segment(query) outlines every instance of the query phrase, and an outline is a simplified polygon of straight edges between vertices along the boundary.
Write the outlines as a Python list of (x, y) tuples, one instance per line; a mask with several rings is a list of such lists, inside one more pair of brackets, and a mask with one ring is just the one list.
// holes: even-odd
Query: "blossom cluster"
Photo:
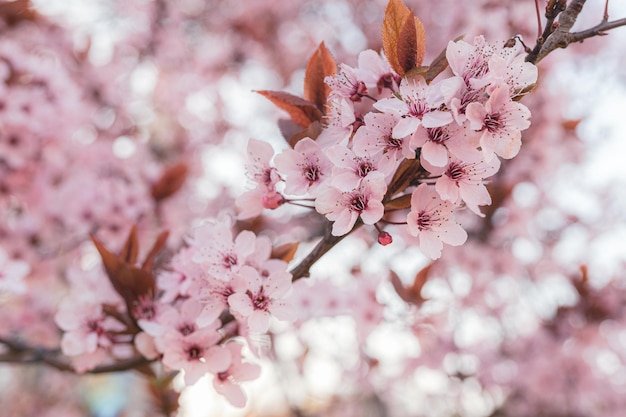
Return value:
[[(520, 46), (490, 44), (478, 36), (472, 45), (464, 41), (450, 42), (445, 53), (453, 75), (438, 81), (428, 80), (425, 74), (396, 74), (385, 57), (371, 50), (361, 52), (356, 69), (342, 63), (337, 74), (324, 80), (330, 88), (325, 125), (317, 138), (305, 137), (276, 155), (270, 143), (252, 139), (248, 146), (248, 175), (258, 186), (237, 198), (240, 219), (255, 217), (265, 209), (277, 209), (286, 203), (307, 204), (332, 222), (332, 235), (343, 236), (363, 223), (376, 227), (381, 245), (391, 243), (391, 235), (383, 229), (397, 227), (419, 240), (421, 251), (433, 260), (441, 256), (443, 245), (463, 245), (468, 234), (455, 219), (455, 211), (466, 208), (482, 217), (480, 207), (492, 202), (485, 183), (500, 168), (500, 158), (511, 159), (520, 151), (521, 131), (529, 127), (529, 110), (517, 101), (536, 80), (536, 67), (524, 61)], [(236, 406), (243, 406), (247, 398), (239, 383), (259, 377), (260, 367), (243, 359), (244, 341), (253, 353), (259, 350), (258, 336), (269, 332), (272, 320), (293, 321), (298, 318), (287, 261), (274, 253), (271, 238), (246, 230), (236, 232), (233, 222), (222, 219), (199, 226), (164, 268), (152, 276), (139, 267), (128, 251), (126, 270), (136, 279), (153, 281), (154, 289), (120, 290), (121, 272), (112, 270), (114, 263), (99, 246), (111, 283), (98, 274), (90, 288), (77, 284), (54, 318), (64, 333), (60, 346), (78, 371), (84, 372), (111, 359), (131, 358), (136, 351), (148, 360), (160, 360), (168, 369), (183, 370), (185, 383), (192, 384), (207, 373), (213, 374), (214, 388)], [(377, 280), (364, 298), (363, 316), (374, 325), (383, 313), (372, 314)]]
[[(521, 144), (521, 132), (530, 126), (530, 111), (518, 101), (537, 81), (537, 68), (524, 60), (523, 49), (519, 43), (491, 44), (479, 35), (472, 44), (463, 41), (449, 42), (445, 53), (452, 75), (434, 82), (419, 72), (399, 76), (384, 57), (370, 49), (360, 53), (356, 69), (341, 63), (337, 75), (325, 78), (330, 90), (325, 128), (316, 138), (306, 137), (276, 155), (269, 144), (252, 139), (248, 147), (249, 163), (247, 172), (257, 187), (237, 199), (240, 219), (254, 217), (266, 209), (274, 209), (285, 203), (308, 197), (313, 201), (315, 210), (333, 222), (332, 235), (339, 236), (347, 234), (358, 224), (374, 225), (379, 232), (379, 242), (388, 244), (390, 234), (381, 230), (388, 225), (406, 224), (404, 230), (418, 239), (422, 253), (433, 259), (439, 258), (444, 244), (457, 246), (465, 242), (468, 234), (455, 219), (455, 211), (466, 208), (482, 217), (480, 206), (492, 204), (486, 183), (500, 169), (500, 159), (511, 159), (518, 154)], [(403, 220), (388, 215), (404, 195), (410, 195), (410, 210)], [(399, 176), (411, 161), (419, 168), (402, 188), (396, 190)]]

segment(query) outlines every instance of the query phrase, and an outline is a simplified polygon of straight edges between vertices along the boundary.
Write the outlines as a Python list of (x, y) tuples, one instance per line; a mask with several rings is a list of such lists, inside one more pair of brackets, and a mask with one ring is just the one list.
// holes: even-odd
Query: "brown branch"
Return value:
[[(42, 363), (61, 371), (72, 372), (76, 372), (67, 358), (62, 355), (59, 349), (50, 349), (33, 346), (20, 341), (0, 337), (0, 343), (6, 346), (9, 350), (8, 352), (0, 355), (0, 362), (9, 363), (25, 364)], [(135, 369), (140, 366), (148, 364), (154, 361), (141, 356), (137, 356), (108, 364), (99, 366), (85, 372), (91, 374), (98, 374), (125, 371)]]
[(345, 237), (351, 233), (363, 224), (361, 220), (359, 219), (351, 231), (341, 236), (335, 236), (331, 234), (330, 222), (328, 224), (324, 236), (322, 239), (306, 257), (295, 267), (290, 271), (292, 275), (292, 281), (309, 276), (309, 270), (312, 265), (331, 249)]
[[(554, 50), (567, 47), (573, 43), (581, 42), (585, 39), (593, 37), (606, 35), (606, 31), (622, 26), (626, 26), (626, 18), (619, 19), (609, 22), (606, 13), (599, 24), (589, 29), (572, 33), (570, 31), (577, 19), (584, 6), (586, 0), (573, 0), (570, 4), (559, 16), (558, 24), (547, 24), (543, 35), (537, 41), (537, 43), (531, 52), (526, 56), (526, 61), (536, 64)], [(551, 23), (549, 17), (547, 22)]]

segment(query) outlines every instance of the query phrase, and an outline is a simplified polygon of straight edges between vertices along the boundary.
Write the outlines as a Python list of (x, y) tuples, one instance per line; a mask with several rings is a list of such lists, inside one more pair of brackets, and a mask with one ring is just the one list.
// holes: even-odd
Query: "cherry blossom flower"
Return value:
[(391, 91), (397, 91), (400, 78), (392, 69), (390, 63), (378, 53), (373, 50), (369, 49), (360, 53), (358, 57), (358, 66), (355, 71), (357, 78), (363, 81), (367, 87), (369, 91), (377, 91), (380, 95), (385, 88)]
[(355, 102), (360, 102), (363, 96), (368, 94), (368, 90), (364, 82), (359, 80), (355, 72), (355, 69), (345, 64), (339, 64), (339, 70), (335, 76), (325, 78), (325, 83), (329, 85), (331, 89), (331, 96), (342, 98)]
[(506, 159), (510, 159), (517, 155), (521, 146), (521, 130), (527, 129), (530, 125), (530, 111), (523, 105), (510, 99), (508, 86), (500, 85), (493, 90), (488, 100), (484, 104), (478, 103), (470, 103), (467, 107), (466, 114), (472, 129), (482, 132), (479, 142), (486, 162), (490, 161), (494, 154)]
[(309, 138), (305, 138), (297, 142), (294, 149), (288, 149), (279, 154), (275, 158), (275, 164), (281, 174), (286, 175), (285, 193), (297, 195), (302, 195), (308, 192), (314, 192), (324, 181), (330, 177), (332, 168), (332, 164), (324, 154), (321, 148), (316, 142)]
[[(378, 164), (380, 158), (375, 158), (366, 153), (358, 155), (352, 150), (343, 145), (337, 145), (327, 149), (326, 154), (334, 165), (332, 173), (331, 185), (345, 191), (351, 190), (358, 187), (359, 183), (371, 173), (375, 172), (379, 172)], [(386, 165), (387, 170), (383, 173), (386, 177), (391, 174), (390, 165)]]
[(244, 266), (239, 272), (247, 284), (245, 291), (239, 291), (229, 296), (228, 302), (233, 312), (246, 318), (251, 332), (258, 333), (263, 333), (268, 330), (271, 316), (287, 321), (295, 319), (293, 305), (284, 299), (291, 288), (291, 274), (272, 274), (264, 279), (255, 268)]
[(124, 330), (125, 326), (116, 320), (104, 314), (101, 304), (96, 302), (90, 302), (82, 300), (78, 302), (70, 298), (66, 298), (61, 304), (55, 316), (55, 322), (64, 332), (61, 342), (61, 346), (63, 353), (69, 356), (76, 356), (95, 353), (101, 347), (106, 348), (110, 348), (114, 342), (112, 332)]
[(227, 281), (238, 272), (248, 256), (252, 255), (255, 249), (255, 243), (256, 237), (253, 232), (244, 230), (233, 240), (230, 224), (223, 222), (216, 223), (208, 223), (200, 227), (195, 231), (193, 243), (195, 250), (192, 260), (207, 268), (207, 271), (215, 278)]
[(217, 373), (222, 372), (228, 368), (231, 359), (230, 352), (223, 347), (216, 344), (222, 337), (220, 333), (211, 328), (196, 331), (185, 336), (172, 336), (167, 338), (165, 343), (160, 343), (159, 349), (163, 352), (163, 356), (162, 360), (163, 364), (173, 369), (180, 369), (184, 370), (184, 380), (187, 385), (192, 385), (199, 379), (208, 372)]
[(434, 169), (427, 167), (433, 175), (441, 175), (437, 180), (435, 188), (441, 198), (457, 204), (463, 201), (470, 210), (482, 217), (484, 217), (478, 206), (491, 204), (491, 197), (485, 185), (485, 179), (493, 175), (499, 170), (500, 162), (499, 158), (493, 158), (488, 164), (482, 161), (476, 162), (468, 162), (462, 161), (456, 158), (452, 158), (447, 166), (442, 168)]
[(355, 134), (353, 140), (353, 151), (358, 155), (370, 155), (374, 157), (380, 156), (379, 169), (384, 172), (390, 172), (394, 171), (397, 165), (402, 158), (415, 159), (415, 152), (410, 146), (410, 137), (400, 138), (394, 138), (392, 132), (399, 120), (394, 114), (369, 113), (364, 116), (365, 125), (359, 128)]
[(236, 200), (235, 204), (239, 211), (238, 218), (243, 219), (251, 218), (260, 215), (264, 208), (269, 209), (274, 209), (280, 206), (284, 200), (282, 196), (276, 189), (276, 185), (280, 180), (280, 176), (275, 168), (270, 165), (270, 161), (274, 155), (274, 151), (269, 143), (250, 138), (247, 149), (247, 153), (249, 162), (246, 166), (246, 172), (249, 178), (256, 184), (256, 188), (241, 194)]
[(332, 229), (332, 234), (336, 236), (340, 236), (349, 232), (353, 228), (359, 216), (364, 223), (370, 225), (375, 223), (382, 218), (384, 211), (384, 207), (382, 201), (387, 189), (384, 176), (381, 172), (373, 172), (363, 179), (358, 187), (350, 191), (343, 191), (335, 187), (331, 186), (326, 187), (316, 200), (315, 204), (316, 210), (320, 213), (325, 215), (329, 220), (334, 221)]
[(480, 153), (476, 149), (479, 137), (476, 133), (455, 124), (450, 124), (445, 126), (432, 128), (418, 127), (410, 142), (412, 147), (421, 148), (420, 158), (427, 161), (432, 165), (441, 167), (447, 165), (450, 153), (463, 161), (478, 161), (481, 157)]
[(339, 144), (347, 145), (352, 133), (362, 125), (362, 115), (358, 114), (353, 102), (342, 98), (333, 97), (328, 98), (327, 105), (326, 125), (315, 141), (323, 147)]
[(409, 78), (404, 78), (401, 82), (399, 89), (401, 100), (395, 97), (385, 98), (380, 100), (374, 104), (375, 108), (384, 113), (393, 113), (401, 118), (393, 129), (392, 134), (392, 138), (401, 138), (412, 135), (418, 126), (422, 125), (426, 127), (440, 127), (452, 122), (453, 118), (450, 112), (437, 109), (445, 102), (438, 83), (428, 85), (422, 76)]
[(223, 371), (216, 373), (213, 380), (213, 386), (217, 392), (224, 396), (234, 407), (244, 407), (247, 400), (246, 394), (240, 386), (239, 383), (253, 380), (259, 377), (261, 370), (259, 365), (251, 363), (244, 363), (241, 352), (242, 348), (241, 344), (233, 341), (226, 343), (225, 347), (230, 352), (231, 360), (228, 368)]
[(426, 184), (422, 184), (413, 191), (411, 198), (411, 210), (407, 217), (407, 221), (409, 232), (414, 236), (419, 237), (420, 248), (424, 254), (432, 259), (438, 259), (441, 255), (442, 248), (444, 243), (454, 246), (462, 245), (467, 240), (467, 234), (461, 226), (454, 221), (454, 216), (453, 212), (457, 206), (451, 202), (442, 200), (434, 189), (433, 189)]

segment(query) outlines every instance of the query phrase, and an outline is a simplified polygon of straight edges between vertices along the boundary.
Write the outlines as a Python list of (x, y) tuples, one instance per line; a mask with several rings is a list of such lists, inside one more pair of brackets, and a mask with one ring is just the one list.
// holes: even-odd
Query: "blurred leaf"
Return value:
[(385, 212), (389, 211), (406, 209), (410, 207), (411, 194), (406, 194), (399, 197), (389, 201), (384, 204), (385, 208)]
[(188, 166), (184, 163), (178, 163), (166, 169), (158, 180), (152, 185), (151, 190), (152, 197), (157, 201), (160, 201), (172, 195), (180, 189), (186, 180), (188, 172)]
[(16, 0), (14, 1), (4, 1), (0, 2), (0, 18), (6, 21), (10, 25), (16, 24), (22, 21), (35, 21), (38, 15), (32, 6), (30, 0)]
[(404, 286), (399, 277), (394, 271), (390, 271), (390, 280), (396, 292), (403, 301), (419, 306), (427, 299), (422, 296), (421, 292), (429, 277), (430, 270), (435, 263), (431, 263), (419, 271), (414, 278), (413, 283), (407, 287)]
[(144, 262), (141, 268), (135, 266), (139, 250), (136, 227), (133, 227), (123, 248), (119, 255), (115, 255), (110, 251), (98, 240), (92, 234), (91, 238), (95, 245), (102, 259), (106, 273), (112, 285), (118, 294), (124, 299), (129, 314), (138, 301), (143, 297), (147, 297), (151, 299), (156, 295), (156, 280), (151, 270), (154, 258), (163, 250), (169, 232), (164, 232), (160, 234)]
[(288, 140), (289, 145), (294, 148), (298, 141), (308, 137), (314, 140), (321, 134), (322, 130), (322, 125), (319, 121), (315, 121), (309, 125), (306, 129), (300, 131), (290, 136)]
[(337, 65), (332, 55), (323, 42), (322, 42), (311, 57), (308, 62), (306, 69), (304, 81), (304, 98), (315, 105), (324, 115), (326, 112), (326, 106), (327, 98), (330, 93), (331, 89), (324, 81), (327, 76), (331, 76), (335, 74), (337, 69)]
[(262, 90), (256, 92), (265, 97), (281, 109), (286, 111), (290, 116), (292, 121), (301, 126), (306, 128), (312, 123), (316, 121), (321, 121), (323, 115), (316, 105), (307, 100), (285, 92)]
[(286, 262), (290, 262), (294, 257), (297, 250), (299, 246), (299, 242), (289, 242), (291, 243), (286, 243), (273, 248), (272, 252), (270, 257), (274, 259), (280, 259)]
[(154, 260), (158, 254), (159, 254), (165, 249), (165, 245), (170, 232), (164, 230), (157, 238), (153, 246), (147, 256), (142, 265), (142, 269), (146, 271), (151, 271), (154, 263)]

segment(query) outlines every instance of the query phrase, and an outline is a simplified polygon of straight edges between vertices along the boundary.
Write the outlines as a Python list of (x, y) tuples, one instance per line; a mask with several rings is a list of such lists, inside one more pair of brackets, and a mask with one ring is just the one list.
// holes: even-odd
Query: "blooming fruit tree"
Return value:
[[(533, 176), (529, 161), (546, 164), (546, 148), (525, 134), (544, 135), (556, 151), (570, 152), (572, 146), (557, 138), (572, 136), (576, 122), (542, 117), (539, 61), (555, 50), (626, 24), (608, 19), (608, 1), (602, 23), (586, 31), (571, 31), (586, 2), (558, 0), (545, 1), (545, 30), (536, 3), (539, 32), (533, 48), (518, 35), (494, 40), (484, 35), (453, 39), (427, 64), (426, 26), (401, 0), (389, 0), (382, 20), (382, 50), (366, 49), (357, 54), (355, 66), (337, 62), (325, 42), (318, 45), (305, 66), (303, 95), (274, 90), (255, 91), (289, 116), (280, 123), (284, 141), (247, 140), (245, 170), (250, 186), (232, 200), (205, 202), (206, 212), (189, 214), (190, 178), (199, 178), (203, 169), (192, 133), (204, 129), (202, 117), (178, 116), (191, 138), (181, 146), (168, 138), (142, 139), (137, 131), (152, 126), (155, 137), (183, 135), (175, 120), (168, 126), (150, 125), (114, 86), (107, 85), (110, 76), (125, 73), (124, 65), (98, 72), (80, 53), (54, 57), (65, 65), (46, 66), (46, 54), (32, 55), (29, 47), (44, 41), (46, 34), (18, 24), (40, 20), (23, 0), (4, 7), (5, 30), (17, 33), (0, 47), (3, 98), (0, 144), (0, 208), (4, 212), (0, 233), (0, 361), (26, 365), (35, 362), (69, 373), (84, 374), (137, 370), (151, 383), (152, 400), (165, 416), (178, 413), (177, 395), (170, 386), (176, 375), (185, 386), (209, 376), (213, 390), (235, 407), (247, 406), (246, 385), (262, 376), (261, 362), (271, 358), (278, 368), (286, 367), (286, 354), (276, 347), (295, 339), (300, 349), (292, 375), (306, 376), (306, 365), (316, 348), (307, 338), (311, 327), (327, 318), (351, 318), (353, 363), (340, 374), (352, 387), (317, 410), (291, 397), (293, 415), (362, 415), (365, 398), (397, 415), (619, 415), (626, 383), (615, 374), (626, 371), (624, 287), (617, 280), (593, 287), (584, 260), (569, 271), (552, 258), (523, 263), (501, 248), (528, 232), (532, 210), (513, 207), (514, 185)], [(575, 301), (558, 302), (542, 317), (523, 315), (523, 276), (555, 275), (559, 271)], [(553, 350), (589, 395), (577, 403), (567, 402), (572, 387), (536, 361), (536, 352)], [(152, 57), (136, 78), (160, 62), (167, 63), (182, 56), (154, 54), (157, 42), (166, 42), (170, 21), (156, 18), (163, 32), (125, 58)], [(165, 113), (190, 97), (193, 87), (180, 84), (158, 86), (165, 92), (157, 106)], [(407, 350), (391, 360), (375, 352), (382, 333), (391, 329)], [(427, 372), (445, 376), (445, 394), (418, 387)], [(353, 248), (384, 261), (375, 267), (350, 260)], [(402, 393), (408, 388), (434, 403), (426, 412)], [(554, 387), (557, 399), (551, 402), (537, 386)], [(537, 379), (516, 378), (527, 364)], [(595, 348), (602, 360), (583, 363)], [(328, 279), (322, 279), (324, 262), (333, 266)], [(482, 334), (480, 343), (472, 342), (466, 333)], [(48, 34), (68, 43), (51, 25)], [(169, 12), (163, 1), (156, 15)], [(175, 95), (185, 89), (186, 98)]]

